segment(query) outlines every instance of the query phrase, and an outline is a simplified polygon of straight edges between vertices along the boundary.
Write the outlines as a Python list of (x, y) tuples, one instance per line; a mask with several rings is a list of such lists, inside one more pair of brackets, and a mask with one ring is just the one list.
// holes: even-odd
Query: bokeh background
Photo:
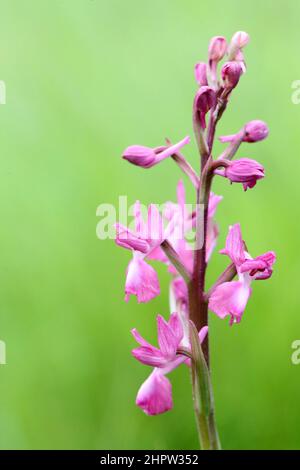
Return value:
[[(148, 304), (138, 306), (134, 298), (127, 304), (123, 302), (124, 276), (130, 253), (115, 246), (112, 240), (100, 241), (96, 236), (96, 207), (103, 202), (117, 205), (119, 195), (128, 195), (129, 204), (135, 201), (162, 203), (175, 198), (175, 186), (181, 174), (170, 160), (147, 172), (121, 161), (120, 154), (130, 144), (161, 145), (166, 135), (175, 141), (192, 132), (191, 107), (196, 88), (192, 67), (197, 61), (206, 59), (209, 38), (219, 34), (231, 37), (236, 30), (246, 30), (252, 37), (246, 51), (247, 71), (235, 93), (219, 128), (219, 135), (235, 132), (247, 121), (258, 118), (267, 121), (271, 130), (269, 139), (256, 145), (243, 145), (238, 155), (257, 159), (265, 166), (267, 178), (245, 194), (239, 185), (231, 186), (220, 178), (214, 186), (215, 193), (225, 195), (217, 214), (221, 232), (218, 249), (223, 247), (228, 225), (240, 221), (250, 251), (254, 256), (272, 248), (279, 255), (274, 275), (268, 282), (257, 283), (241, 324), (231, 328), (211, 313), (210, 320), (211, 350), (217, 418), (222, 444), (225, 449), (300, 449), (299, 425), (300, 419), (300, 366), (291, 365), (292, 341), (300, 339), (299, 300), (299, 236), (300, 106), (292, 103), (292, 83), (300, 78), (299, 51), (300, 3), (296, 0), (208, 1), (176, 0), (0, 0), (0, 77), (7, 85), (7, 104), (0, 107), (0, 217), (0, 339), (7, 343), (7, 365), (0, 367), (0, 447), (26, 449), (56, 448), (79, 449), (188, 449), (197, 448), (188, 369), (183, 367), (171, 373), (175, 410), (159, 417), (147, 417), (135, 405), (136, 392), (149, 371), (130, 356), (134, 344), (129, 331), (134, 325), (149, 339), (155, 339), (155, 314), (168, 314), (168, 274), (164, 268), (158, 268), (163, 295)], [(215, 252), (210, 267), (209, 282), (221, 272), (227, 261)], [(190, 162), (198, 162), (194, 141), (185, 152)], [(188, 189), (190, 203), (193, 193)]]

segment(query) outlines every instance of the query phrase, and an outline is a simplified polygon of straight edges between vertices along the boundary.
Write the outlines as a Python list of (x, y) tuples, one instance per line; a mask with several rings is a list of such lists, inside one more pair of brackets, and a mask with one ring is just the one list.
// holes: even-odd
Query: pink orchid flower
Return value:
[(149, 255), (161, 242), (164, 236), (163, 221), (156, 206), (152, 203), (148, 209), (148, 214), (147, 223), (144, 222), (141, 212), (139, 200), (135, 205), (135, 233), (121, 224), (116, 224), (116, 243), (120, 246), (129, 249), (133, 252), (133, 258), (129, 264), (126, 272), (125, 295), (125, 300), (128, 301), (131, 295), (136, 295), (138, 302), (147, 302), (159, 295), (160, 291), (158, 277), (156, 271), (145, 261), (145, 257)]
[(226, 242), (226, 247), (219, 252), (230, 257), (236, 268), (238, 276), (238, 281), (225, 282), (216, 287), (209, 299), (209, 308), (221, 318), (223, 319), (230, 314), (230, 325), (235, 322), (239, 323), (244, 311), (252, 291), (250, 283), (254, 280), (268, 279), (272, 274), (272, 266), (276, 260), (276, 256), (274, 252), (270, 251), (253, 259), (245, 249), (239, 223), (230, 227)]
[[(137, 393), (136, 403), (146, 414), (153, 415), (162, 413), (171, 409), (173, 405), (171, 384), (165, 376), (181, 364), (187, 363), (187, 357), (179, 352), (181, 347), (190, 352), (187, 323), (185, 319), (177, 313), (172, 313), (167, 323), (161, 315), (157, 315), (158, 339), (159, 348), (153, 346), (149, 343), (140, 335), (136, 329), (132, 329), (132, 334), (140, 346), (132, 351), (133, 356), (143, 364), (154, 367), (153, 371), (148, 378), (142, 385)], [(204, 326), (199, 333), (199, 340), (201, 344), (207, 335), (208, 328)]]

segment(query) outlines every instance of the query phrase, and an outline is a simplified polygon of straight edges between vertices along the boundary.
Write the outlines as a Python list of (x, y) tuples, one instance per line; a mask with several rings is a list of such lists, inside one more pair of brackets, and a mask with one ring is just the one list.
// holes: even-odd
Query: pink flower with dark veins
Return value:
[[(181, 348), (190, 352), (190, 346), (188, 334), (188, 330), (184, 324), (188, 321), (177, 313), (172, 313), (168, 322), (159, 314), (157, 317), (158, 340), (159, 348), (153, 346), (149, 343), (140, 335), (136, 329), (132, 329), (132, 334), (140, 346), (132, 351), (133, 356), (142, 364), (154, 367), (153, 371), (148, 378), (139, 389), (136, 400), (136, 404), (147, 414), (154, 415), (162, 413), (171, 409), (173, 405), (172, 398), (172, 388), (170, 382), (165, 376), (181, 364), (188, 362), (187, 356), (180, 353)], [(207, 334), (208, 328), (204, 326), (199, 333), (199, 340), (202, 344)]]
[(235, 224), (229, 228), (229, 232), (226, 241), (226, 247), (219, 252), (228, 256), (235, 265), (239, 280), (237, 281), (225, 282), (217, 286), (209, 298), (209, 308), (221, 318), (223, 319), (230, 314), (230, 324), (235, 322), (239, 323), (244, 311), (252, 291), (250, 283), (254, 280), (268, 279), (272, 274), (272, 266), (276, 260), (276, 256), (274, 252), (270, 251), (253, 259), (245, 249), (239, 224)]

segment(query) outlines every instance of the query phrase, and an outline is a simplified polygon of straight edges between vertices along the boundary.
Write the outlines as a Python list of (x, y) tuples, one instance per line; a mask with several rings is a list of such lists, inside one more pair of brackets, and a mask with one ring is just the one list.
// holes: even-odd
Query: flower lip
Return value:
[(136, 405), (140, 407), (147, 415), (155, 415), (163, 413), (170, 410), (173, 406), (172, 395), (172, 387), (170, 381), (162, 374), (156, 368), (148, 378), (142, 385), (139, 390), (136, 400)]

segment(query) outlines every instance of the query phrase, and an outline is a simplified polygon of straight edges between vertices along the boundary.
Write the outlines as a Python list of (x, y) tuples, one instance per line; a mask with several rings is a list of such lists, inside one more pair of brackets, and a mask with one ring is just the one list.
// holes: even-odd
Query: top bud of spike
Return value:
[(209, 61), (218, 62), (223, 59), (224, 56), (227, 50), (227, 44), (226, 39), (222, 36), (216, 36), (211, 39), (209, 46), (208, 54), (209, 58)]
[(237, 31), (233, 36), (230, 42), (228, 56), (229, 54), (229, 60), (241, 60), (242, 55), (241, 51), (248, 43), (250, 39), (249, 35), (245, 32), (241, 31)]

